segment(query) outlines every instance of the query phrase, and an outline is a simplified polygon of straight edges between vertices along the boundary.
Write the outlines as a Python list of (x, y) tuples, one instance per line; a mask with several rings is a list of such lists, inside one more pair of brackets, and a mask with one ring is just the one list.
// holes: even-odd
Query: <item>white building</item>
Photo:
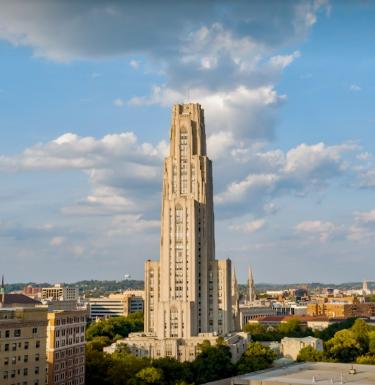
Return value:
[(302, 338), (292, 338), (286, 337), (281, 340), (280, 346), (280, 350), (284, 357), (289, 358), (296, 360), (299, 353), (303, 348), (309, 346), (313, 347), (316, 351), (323, 351), (323, 340), (313, 337), (309, 336)]

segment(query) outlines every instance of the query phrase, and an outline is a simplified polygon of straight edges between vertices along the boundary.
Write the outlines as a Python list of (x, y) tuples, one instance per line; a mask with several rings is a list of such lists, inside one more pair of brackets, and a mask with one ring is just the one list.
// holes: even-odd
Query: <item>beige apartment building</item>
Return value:
[(40, 308), (0, 307), (0, 385), (44, 385), (46, 377), (46, 358), (47, 320), (47, 308)]
[(59, 301), (77, 301), (79, 297), (79, 289), (76, 287), (69, 287), (59, 284), (55, 284), (54, 286), (50, 287), (42, 288), (41, 294), (41, 298), (44, 300)]
[(85, 383), (85, 331), (87, 315), (87, 310), (73, 310), (69, 311), (59, 310), (48, 312), (47, 343), (47, 367), (48, 385), (81, 385)]
[(195, 347), (205, 338), (214, 343), (218, 336), (229, 337), (237, 357), (246, 346), (247, 334), (228, 335), (235, 330), (232, 302), (232, 286), (231, 282), (232, 268), (230, 260), (215, 260), (213, 193), (212, 166), (211, 160), (207, 157), (204, 112), (199, 104), (190, 103), (173, 106), (169, 156), (164, 160), (161, 220), (160, 260), (145, 262), (145, 333), (132, 334), (124, 341), (137, 355), (146, 355), (150, 357), (171, 356), (181, 360), (194, 359), (197, 351)]

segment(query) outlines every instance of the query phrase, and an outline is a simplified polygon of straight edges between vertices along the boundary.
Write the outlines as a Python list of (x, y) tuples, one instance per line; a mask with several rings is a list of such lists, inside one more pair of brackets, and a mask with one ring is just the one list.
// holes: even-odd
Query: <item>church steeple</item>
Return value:
[(256, 300), (256, 293), (254, 280), (252, 270), (250, 266), (249, 265), (248, 276), (247, 287), (248, 291), (248, 295), (247, 297), (248, 303), (250, 303)]
[(2, 279), (1, 283), (0, 294), (1, 299), (0, 300), (0, 306), (3, 306), (5, 302), (5, 288), (4, 279), (4, 275), (2, 275)]

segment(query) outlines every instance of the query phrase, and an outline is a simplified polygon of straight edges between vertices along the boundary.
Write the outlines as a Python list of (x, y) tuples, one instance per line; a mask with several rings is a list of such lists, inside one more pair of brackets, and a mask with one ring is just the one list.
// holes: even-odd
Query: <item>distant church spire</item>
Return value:
[(255, 285), (252, 271), (251, 267), (249, 267), (248, 274), (247, 288), (248, 290), (248, 303), (250, 303), (256, 300), (256, 296)]
[(4, 275), (2, 275), (2, 279), (1, 283), (0, 294), (1, 297), (0, 306), (3, 306), (5, 302), (5, 288), (4, 279)]

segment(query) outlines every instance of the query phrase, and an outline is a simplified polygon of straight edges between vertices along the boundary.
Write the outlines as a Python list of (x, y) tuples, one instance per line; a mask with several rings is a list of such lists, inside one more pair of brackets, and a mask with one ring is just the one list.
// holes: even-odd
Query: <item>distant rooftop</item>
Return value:
[[(299, 385), (315, 384), (322, 385), (340, 384), (357, 385), (375, 385), (375, 366), (369, 365), (364, 365), (333, 363), (303, 363), (301, 364), (294, 364), (280, 368), (251, 373), (236, 377), (232, 379), (232, 385), (284, 385), (288, 384)], [(349, 371), (353, 367), (357, 374), (350, 374)]]
[(5, 307), (6, 306), (18, 304), (26, 304), (30, 305), (32, 304), (36, 305), (41, 303), (25, 295), (21, 294), (5, 294), (3, 303)]

